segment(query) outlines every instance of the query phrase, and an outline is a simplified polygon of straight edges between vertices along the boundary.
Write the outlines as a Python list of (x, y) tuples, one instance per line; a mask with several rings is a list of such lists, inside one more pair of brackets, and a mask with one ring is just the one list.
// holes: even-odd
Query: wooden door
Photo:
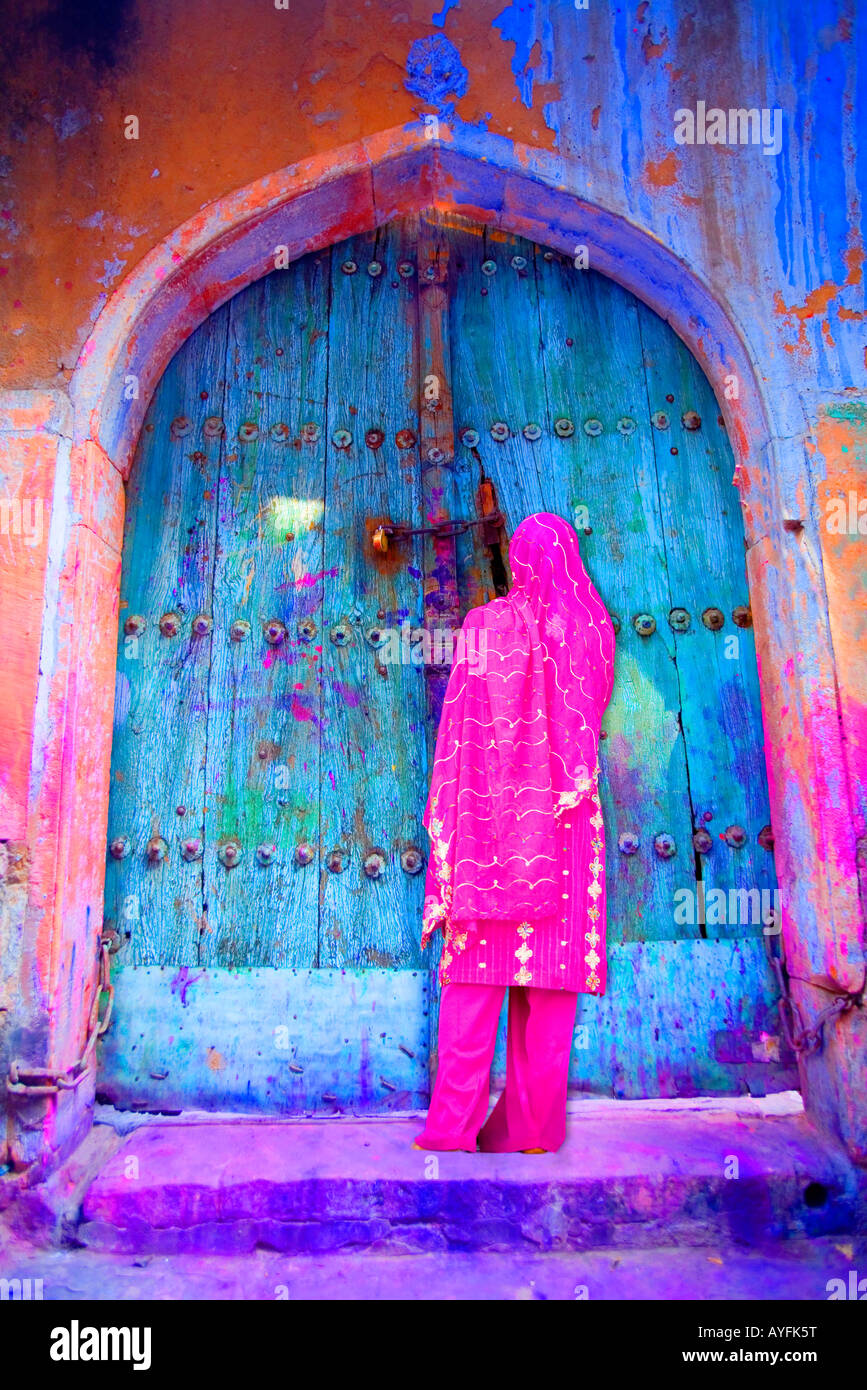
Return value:
[[(578, 524), (588, 568), (619, 627), (615, 691), (603, 724), (603, 800), (609, 868), (609, 994), (581, 1000), (572, 1080), (585, 1091), (631, 1096), (774, 1089), (793, 1083), (789, 1058), (781, 1057), (762, 921), (731, 920), (730, 892), (774, 889), (773, 854), (757, 839), (768, 819), (757, 680), (732, 458), (708, 382), (672, 331), (623, 289), (547, 250), (432, 214), (352, 239), (261, 279), (209, 318), (169, 364), (148, 412), (127, 494), (105, 913), (115, 939), (116, 1020), (103, 1047), (101, 1094), (121, 1105), (166, 1110), (196, 1107), (290, 1113), (417, 1108), (425, 1104), (436, 991), (418, 945), (427, 841), (420, 822), (428, 781), (427, 759), (445, 674), (416, 663), (421, 626), (448, 625), (507, 585), (507, 536), (529, 511), (554, 510)], [(377, 551), (372, 535), (389, 520), (415, 529), (451, 518), (475, 521), (499, 504), (505, 527), (474, 526), (454, 539), (416, 534)]]
[[(660, 318), (619, 286), (549, 250), (454, 220), (452, 228), (452, 333), (459, 510), (470, 508), (481, 475), (492, 479), (509, 531), (530, 511), (548, 509), (574, 522), (582, 538), (582, 555), (617, 628), (614, 692), (603, 720), (602, 795), (607, 857), (609, 978), (606, 997), (580, 999), (571, 1080), (580, 1090), (626, 1097), (774, 1090), (798, 1084), (793, 1056), (782, 1054), (774, 980), (767, 958), (766, 912), (777, 906), (756, 662), (746, 577), (742, 521), (724, 424), (709, 384), (690, 353)], [(461, 584), (470, 604), (484, 601), (496, 591), (489, 550), (474, 532), (460, 541)], [(502, 1031), (496, 1069), (502, 1075)]]
[(390, 518), (419, 526), (422, 500), (418, 450), (416, 227), (414, 221), (349, 241), (260, 280), (207, 320), (170, 363), (150, 406), (129, 486), (122, 588), (105, 915), (116, 934), (116, 1021), (104, 1050), (102, 1093), (117, 1103), (169, 1110), (196, 1107), (292, 1112), (412, 1108), (428, 1097), (429, 973), (418, 947), (426, 846), (421, 820), (427, 777), (424, 673), (416, 664), (395, 659), (389, 633), (399, 634), (398, 658), (422, 619), (422, 537), (410, 538), (397, 553), (378, 555), (370, 542), (377, 523)]

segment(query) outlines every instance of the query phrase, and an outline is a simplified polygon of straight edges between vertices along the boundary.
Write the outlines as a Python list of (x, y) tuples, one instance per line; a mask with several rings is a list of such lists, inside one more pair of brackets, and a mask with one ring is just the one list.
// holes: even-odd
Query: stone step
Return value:
[(638, 1102), (581, 1103), (573, 1107), (567, 1141), (556, 1155), (425, 1153), (411, 1149), (420, 1119), (299, 1121), (148, 1121), (124, 1136), (83, 1192), (75, 1239), (92, 1250), (170, 1255), (180, 1253), (241, 1254), (259, 1249), (295, 1255), (359, 1250), (396, 1255), (451, 1251), (549, 1251), (759, 1244), (854, 1232), (863, 1218), (866, 1180), (834, 1142), (817, 1134), (803, 1113), (773, 1113), (774, 1106), (747, 1100), (713, 1108), (660, 1107)]
[[(525, 1249), (496, 1253), (449, 1251), (407, 1256), (345, 1251), (295, 1257), (263, 1250), (241, 1255), (136, 1255), (81, 1249), (34, 1250), (17, 1244), (4, 1249), (0, 1231), (0, 1274), (14, 1285), (9, 1296), (83, 1304), (92, 1301), (291, 1300), (316, 1301), (543, 1300), (588, 1301), (685, 1300), (822, 1300), (858, 1297), (851, 1284), (867, 1272), (867, 1241), (836, 1237), (780, 1241), (759, 1249), (725, 1245), (529, 1253)], [(92, 1313), (86, 1321), (101, 1321)]]

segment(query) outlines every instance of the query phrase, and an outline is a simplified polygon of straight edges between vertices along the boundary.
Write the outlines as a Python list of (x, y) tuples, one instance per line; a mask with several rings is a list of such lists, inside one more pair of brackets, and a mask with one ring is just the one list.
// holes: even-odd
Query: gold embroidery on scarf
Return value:
[(591, 775), (582, 775), (576, 779), (572, 790), (562, 792), (554, 809), (555, 818), (559, 818), (566, 809), (573, 809), (580, 805), (586, 796), (595, 797), (600, 773), (598, 761)]

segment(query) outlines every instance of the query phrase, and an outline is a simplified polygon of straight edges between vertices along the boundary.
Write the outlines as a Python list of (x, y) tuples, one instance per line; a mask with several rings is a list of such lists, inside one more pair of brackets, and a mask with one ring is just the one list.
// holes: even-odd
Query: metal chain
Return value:
[[(11, 1061), (6, 1089), (10, 1095), (30, 1098), (55, 1094), (63, 1090), (76, 1089), (86, 1076), (97, 1040), (105, 1033), (111, 1020), (114, 992), (110, 977), (109, 942), (100, 940), (99, 977), (90, 1014), (87, 1042), (79, 1058), (70, 1066), (61, 1071), (34, 1067), (17, 1060)], [(104, 1015), (100, 1019), (99, 1012), (100, 998), (104, 992), (108, 997)]]
[(433, 525), (413, 528), (399, 523), (383, 523), (378, 529), (389, 535), (393, 535), (401, 539), (417, 535), (432, 533), (441, 538), (450, 539), (464, 534), (469, 528), (488, 525), (500, 527), (505, 521), (503, 514), (497, 510), (476, 519), (456, 519), (437, 523)]
[[(814, 977), (804, 980), (788, 973), (782, 936), (775, 935), (780, 944), (779, 955), (772, 953), (771, 944), (775, 934), (766, 934), (764, 939), (769, 960), (775, 975), (780, 993), (778, 1010), (784, 1034), (789, 1047), (797, 1054), (820, 1053), (824, 1043), (824, 1028), (829, 1019), (840, 1017), (854, 1008), (863, 1008), (867, 989), (867, 965), (859, 990), (847, 990), (833, 982)], [(789, 983), (792, 978), (834, 995), (832, 1001), (820, 1011), (811, 1027), (806, 1027), (798, 1005), (792, 997)]]

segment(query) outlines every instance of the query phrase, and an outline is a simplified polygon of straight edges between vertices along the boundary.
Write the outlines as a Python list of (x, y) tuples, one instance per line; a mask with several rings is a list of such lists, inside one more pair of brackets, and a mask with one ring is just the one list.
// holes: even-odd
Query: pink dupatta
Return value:
[(437, 738), (430, 792), (423, 819), (430, 837), (421, 945), (425, 947), (438, 927), (448, 936), (453, 924), (470, 931), (476, 919), (536, 921), (554, 915), (560, 907), (553, 840), (556, 818), (566, 809), (597, 793), (599, 726), (613, 686), (614, 631), (611, 620), (584, 567), (574, 529), (557, 515), (537, 512), (517, 527), (508, 550), (514, 585), (506, 596), (469, 611), (463, 625), (464, 641), (451, 670)]

